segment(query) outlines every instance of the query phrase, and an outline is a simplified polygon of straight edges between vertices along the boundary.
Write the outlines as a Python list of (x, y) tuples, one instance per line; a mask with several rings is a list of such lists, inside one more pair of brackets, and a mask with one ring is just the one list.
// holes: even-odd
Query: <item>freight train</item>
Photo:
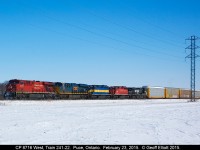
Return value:
[[(72, 83), (51, 82), (23, 80), (14, 79), (10, 80), (6, 86), (4, 97), (6, 99), (189, 99), (191, 96), (191, 91), (187, 89), (176, 88), (166, 87), (152, 87), (148, 86), (138, 87), (114, 86), (100, 85), (92, 85)], [(200, 91), (196, 91), (196, 98), (199, 99), (200, 97)]]

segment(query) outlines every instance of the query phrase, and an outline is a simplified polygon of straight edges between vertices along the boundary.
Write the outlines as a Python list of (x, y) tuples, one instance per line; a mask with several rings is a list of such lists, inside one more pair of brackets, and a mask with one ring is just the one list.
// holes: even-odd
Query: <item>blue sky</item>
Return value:
[[(189, 54), (189, 50), (186, 54), (185, 49), (190, 43), (184, 40), (192, 35), (200, 36), (200, 8), (199, 10), (200, 2), (196, 0), (113, 0), (27, 0), (0, 0), (0, 43), (1, 61), (0, 65), (1, 71), (0, 78), (0, 82), (15, 78), (20, 79), (54, 81), (95, 84), (117, 85), (134, 86), (141, 86), (146, 85), (190, 88), (190, 60), (185, 61), (185, 56)], [(196, 87), (200, 89), (200, 76), (199, 58), (196, 69)], [(200, 44), (200, 39), (197, 44)]]

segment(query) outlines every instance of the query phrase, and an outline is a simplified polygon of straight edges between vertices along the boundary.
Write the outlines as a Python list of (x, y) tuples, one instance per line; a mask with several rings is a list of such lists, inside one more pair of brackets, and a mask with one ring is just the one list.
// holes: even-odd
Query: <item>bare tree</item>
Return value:
[(0, 83), (0, 99), (4, 99), (4, 95), (6, 88), (7, 81), (3, 83)]

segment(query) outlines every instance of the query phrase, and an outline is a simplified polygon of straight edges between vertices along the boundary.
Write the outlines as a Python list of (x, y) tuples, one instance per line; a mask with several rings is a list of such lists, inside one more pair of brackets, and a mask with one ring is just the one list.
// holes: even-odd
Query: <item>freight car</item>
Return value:
[(191, 90), (187, 89), (180, 89), (179, 93), (180, 91), (179, 95), (180, 99), (187, 99), (191, 98)]
[(200, 99), (200, 91), (196, 91), (195, 93), (195, 97), (198, 99)]
[(145, 88), (145, 93), (147, 93), (147, 98), (152, 99), (164, 99), (165, 97), (165, 88), (163, 87), (155, 87), (143, 86), (144, 90)]
[(44, 82), (36, 81), (22, 80), (12, 79), (14, 80), (10, 80), (6, 86), (6, 91), (4, 95), (5, 98), (12, 99), (48, 99), (54, 99), (55, 95), (54, 89), (53, 86), (54, 84), (51, 82)]
[(178, 88), (166, 87), (165, 90), (165, 98), (168, 99), (176, 99), (180, 98), (179, 94), (180, 96), (180, 89)]

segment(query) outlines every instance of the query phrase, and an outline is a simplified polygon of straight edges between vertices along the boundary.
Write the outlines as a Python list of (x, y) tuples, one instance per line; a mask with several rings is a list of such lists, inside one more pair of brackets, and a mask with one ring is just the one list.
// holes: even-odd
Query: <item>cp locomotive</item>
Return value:
[(12, 79), (14, 80), (10, 80), (6, 86), (6, 90), (4, 96), (5, 98), (10, 99), (45, 99), (54, 98), (55, 96), (54, 87), (54, 83), (50, 82), (32, 81), (26, 80), (22, 80)]

